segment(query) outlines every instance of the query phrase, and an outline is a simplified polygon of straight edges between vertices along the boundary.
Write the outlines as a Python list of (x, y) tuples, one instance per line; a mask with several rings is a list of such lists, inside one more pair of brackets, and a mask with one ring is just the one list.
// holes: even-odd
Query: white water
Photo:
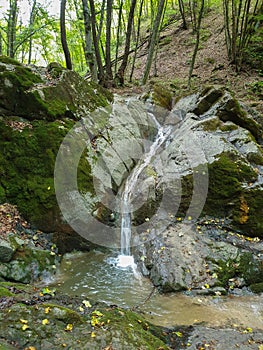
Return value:
[(162, 145), (167, 139), (171, 133), (173, 127), (170, 125), (163, 127), (162, 128), (153, 115), (152, 116), (156, 124), (159, 128), (158, 133), (148, 152), (144, 156), (138, 163), (128, 177), (125, 184), (121, 199), (121, 253), (118, 264), (122, 267), (134, 266), (134, 261), (130, 249), (132, 232), (131, 223), (132, 204), (132, 200), (136, 195), (135, 188), (139, 181), (139, 177), (143, 171), (150, 163), (153, 157), (155, 156)]

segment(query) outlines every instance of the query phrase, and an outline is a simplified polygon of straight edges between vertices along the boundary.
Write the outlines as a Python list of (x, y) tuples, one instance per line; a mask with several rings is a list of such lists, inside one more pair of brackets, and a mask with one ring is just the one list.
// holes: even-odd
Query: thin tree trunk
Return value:
[(88, 7), (87, 0), (82, 0), (83, 12), (84, 23), (85, 35), (85, 56), (87, 64), (88, 64), (91, 75), (91, 80), (97, 82), (98, 77), (97, 76), (97, 71), (94, 57), (92, 43), (91, 24), (91, 20)]
[(28, 64), (32, 63), (31, 62), (32, 57), (32, 53), (33, 35), (33, 26), (35, 18), (36, 12), (35, 14), (36, 6), (36, 0), (34, 0), (31, 11), (30, 15), (29, 26), (30, 34), (31, 34), (29, 38), (29, 45), (28, 60)]
[(18, 8), (17, 3), (18, 0), (10, 0), (9, 2), (10, 4), (8, 20), (7, 39), (7, 56), (14, 58), (15, 50), (16, 33), (17, 17)]
[(154, 51), (158, 34), (160, 22), (161, 20), (164, 7), (165, 3), (165, 0), (160, 0), (158, 6), (157, 13), (154, 22), (153, 31), (151, 37), (149, 49), (144, 74), (142, 80), (142, 85), (146, 84), (150, 71), (153, 59)]
[(129, 81), (131, 82), (132, 80), (133, 72), (134, 74), (135, 63), (137, 55), (138, 48), (140, 36), (140, 29), (141, 19), (143, 7), (144, 0), (141, 0), (140, 5), (138, 18), (137, 31), (136, 36), (136, 40), (134, 54), (132, 64), (130, 75)]
[(107, 7), (106, 12), (106, 51), (106, 58), (105, 64), (106, 74), (106, 78), (107, 84), (111, 82), (113, 79), (113, 77), (111, 65), (111, 32), (112, 16), (112, 12), (113, 0), (107, 0), (106, 7)]
[(66, 68), (72, 70), (72, 64), (71, 57), (67, 42), (66, 33), (65, 16), (66, 0), (61, 0), (60, 15), (60, 30), (62, 47), (64, 52), (66, 63)]
[(119, 43), (121, 27), (122, 13), (123, 4), (123, 0), (121, 0), (119, 6), (118, 21), (117, 30), (116, 45), (115, 58), (114, 73), (116, 76), (117, 68), (117, 62), (119, 47)]
[(132, 27), (134, 15), (136, 4), (136, 0), (131, 0), (130, 10), (129, 12), (127, 28), (125, 45), (124, 54), (122, 62), (115, 77), (120, 85), (123, 85), (124, 83), (124, 76), (126, 68), (128, 63), (128, 59), (130, 47), (130, 42), (132, 31)]
[(93, 42), (98, 70), (98, 75), (99, 83), (103, 85), (105, 85), (105, 79), (103, 67), (100, 53), (98, 39), (96, 31), (96, 14), (95, 9), (94, 0), (89, 0), (91, 15), (91, 20), (92, 32)]
[(196, 41), (194, 50), (190, 67), (189, 71), (188, 82), (188, 87), (192, 86), (191, 85), (191, 80), (194, 67), (197, 53), (198, 51), (200, 38), (200, 34), (201, 22), (203, 17), (204, 9), (204, 0), (201, 0), (201, 2), (198, 19), (197, 21), (196, 32)]
[(183, 0), (178, 0), (179, 4), (179, 9), (183, 22), (183, 29), (185, 29), (186, 31), (187, 27), (187, 23), (185, 13), (185, 9)]

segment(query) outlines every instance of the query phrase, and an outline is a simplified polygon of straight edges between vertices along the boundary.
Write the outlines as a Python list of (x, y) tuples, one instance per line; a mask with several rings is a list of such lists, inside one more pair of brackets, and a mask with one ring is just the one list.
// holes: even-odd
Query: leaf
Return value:
[(50, 307), (46, 307), (45, 310), (45, 314), (48, 314), (50, 312), (51, 308)]
[(80, 312), (83, 312), (84, 310), (84, 308), (80, 306), (79, 309)]
[(92, 338), (95, 338), (96, 336), (95, 332), (92, 332), (91, 335)]
[(49, 185), (47, 189), (50, 190), (51, 188)]
[(92, 315), (100, 317), (104, 316), (103, 315), (100, 311), (96, 310), (95, 309), (92, 313)]
[(24, 331), (28, 329), (30, 327), (26, 324), (23, 324), (22, 329)]
[(45, 325), (49, 324), (49, 320), (47, 319), (43, 319), (42, 322), (43, 325)]
[(42, 294), (44, 295), (48, 294), (49, 295), (54, 296), (56, 289), (54, 288), (50, 290), (48, 287), (44, 287), (41, 291)]
[(82, 303), (83, 303), (85, 307), (89, 308), (92, 307), (91, 303), (87, 300), (83, 300)]
[(20, 322), (23, 324), (27, 324), (28, 322), (28, 320), (22, 319), (20, 319)]
[(179, 337), (182, 337), (184, 335), (179, 331), (173, 333), (175, 334)]
[(263, 350), (263, 345), (259, 345), (258, 350)]
[(66, 328), (65, 326), (65, 331), (72, 331), (73, 327), (73, 324), (67, 324)]

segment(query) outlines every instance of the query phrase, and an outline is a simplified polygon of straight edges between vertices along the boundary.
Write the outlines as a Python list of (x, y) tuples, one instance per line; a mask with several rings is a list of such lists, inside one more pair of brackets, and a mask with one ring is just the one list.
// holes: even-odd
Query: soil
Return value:
[[(203, 85), (222, 85), (233, 91), (238, 99), (248, 105), (263, 113), (263, 104), (262, 93), (257, 93), (253, 92), (253, 85), (263, 79), (258, 73), (258, 70), (244, 64), (241, 71), (237, 73), (234, 65), (231, 65), (228, 59), (227, 50), (225, 43), (224, 22), (222, 14), (220, 14), (218, 9), (213, 9), (204, 17), (202, 25), (200, 45), (192, 77), (191, 88), (195, 89)], [(159, 83), (163, 84), (167, 87), (176, 95), (189, 93), (187, 85), (190, 64), (195, 43), (195, 35), (190, 27), (185, 31), (180, 20), (170, 24), (161, 32), (156, 63), (156, 70), (153, 64), (146, 88), (150, 86), (155, 83)], [(145, 88), (139, 85), (142, 78), (146, 61), (148, 49), (148, 41), (140, 49), (138, 53), (138, 57), (133, 77), (133, 83), (124, 87), (121, 91), (118, 89), (113, 92), (125, 94), (144, 92)], [(131, 74), (128, 69), (127, 77)]]

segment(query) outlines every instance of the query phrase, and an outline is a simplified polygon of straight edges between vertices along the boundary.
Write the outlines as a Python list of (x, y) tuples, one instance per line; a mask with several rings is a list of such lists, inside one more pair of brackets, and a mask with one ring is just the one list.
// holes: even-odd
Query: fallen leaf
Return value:
[(83, 303), (85, 307), (89, 308), (92, 307), (91, 303), (87, 300), (83, 300), (82, 303)]
[(72, 331), (73, 327), (73, 324), (67, 324), (66, 328), (65, 326), (65, 331)]
[(24, 331), (28, 329), (30, 327), (26, 324), (23, 324), (22, 329)]
[(49, 324), (49, 320), (47, 319), (43, 319), (42, 322), (43, 325), (45, 325)]
[(24, 324), (27, 324), (28, 322), (28, 321), (24, 319), (20, 319), (20, 322)]
[(92, 338), (95, 338), (96, 336), (95, 332), (92, 332), (91, 335)]
[(46, 307), (45, 310), (45, 314), (48, 314), (50, 312), (51, 308), (50, 307)]

